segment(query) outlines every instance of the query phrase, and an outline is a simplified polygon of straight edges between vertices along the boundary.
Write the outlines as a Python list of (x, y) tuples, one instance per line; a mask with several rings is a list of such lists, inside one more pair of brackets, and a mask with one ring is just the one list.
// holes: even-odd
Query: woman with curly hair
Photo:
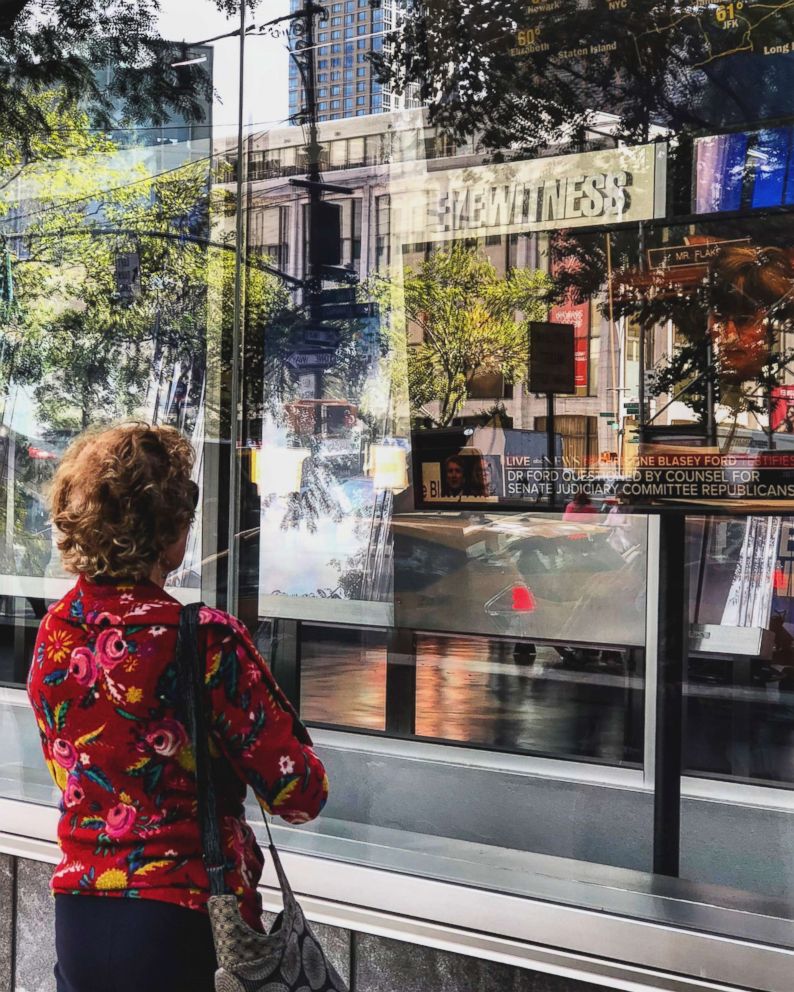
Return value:
[[(206, 906), (209, 887), (198, 824), (194, 757), (181, 713), (175, 651), (181, 604), (163, 590), (167, 575), (181, 564), (199, 490), (191, 478), (194, 452), (175, 428), (127, 424), (83, 436), (71, 445), (58, 467), (51, 490), (52, 515), (65, 568), (77, 575), (76, 585), (49, 610), (39, 629), (28, 685), (47, 765), (61, 794), (58, 836), (62, 857), (54, 876), (58, 992), (204, 992), (213, 989), (215, 961)], [(227, 890), (236, 894), (248, 925), (261, 930), (261, 905), (257, 890), (264, 860), (243, 812), (248, 784), (263, 808), (295, 824), (317, 817), (327, 798), (327, 779), (309, 737), (239, 620), (219, 610), (202, 608), (199, 617), (219, 821), (221, 828)]]

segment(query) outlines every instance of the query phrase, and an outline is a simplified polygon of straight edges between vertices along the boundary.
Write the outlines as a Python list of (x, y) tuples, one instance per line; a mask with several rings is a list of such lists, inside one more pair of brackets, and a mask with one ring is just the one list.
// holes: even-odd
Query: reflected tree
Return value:
[(782, 380), (784, 368), (794, 359), (794, 350), (782, 347), (783, 333), (794, 331), (794, 268), (790, 253), (779, 248), (748, 246), (725, 246), (707, 270), (699, 270), (685, 286), (680, 275), (665, 269), (643, 272), (639, 270), (618, 272), (615, 276), (615, 316), (627, 316), (648, 331), (670, 320), (680, 336), (674, 352), (660, 371), (653, 393), (679, 395), (704, 424), (708, 416), (708, 383), (713, 386), (717, 400), (736, 417), (742, 412), (768, 413), (772, 389)]
[[(188, 121), (203, 123), (212, 94), (212, 80), (204, 64), (175, 66), (185, 58), (185, 45), (159, 38), (156, 29), (160, 7), (158, 0), (53, 0), (23, 3), (14, 0), (0, 35), (0, 132), (5, 142), (13, 142), (21, 151), (24, 164), (40, 160), (46, 150), (41, 141), (56, 140), (58, 135), (69, 138), (65, 122), (55, 128), (40, 99), (43, 93), (53, 94), (60, 103), (54, 109), (68, 114), (77, 102), (89, 116), (93, 127), (107, 130), (132, 124), (164, 125), (178, 116)], [(218, 1), (220, 10), (235, 5)]]
[[(502, 277), (490, 260), (475, 249), (457, 244), (435, 251), (416, 270), (406, 269), (398, 292), (390, 294), (394, 305), (402, 311), (400, 324), (408, 327), (407, 379), (413, 414), (429, 419), (438, 426), (448, 426), (460, 412), (475, 377), (485, 374), (501, 374), (509, 384), (525, 377), (528, 360), (528, 325), (530, 321), (545, 319), (551, 282), (545, 274), (534, 270), (511, 269)], [(381, 298), (385, 297), (383, 284), (389, 281), (381, 278)]]
[(727, 20), (719, 4), (697, 4), (684, 8), (673, 0), (632, 0), (624, 4), (598, 0), (431, 0), (405, 7), (382, 52), (372, 56), (380, 79), (400, 93), (414, 86), (433, 123), (458, 139), (475, 136), (498, 157), (524, 157), (552, 145), (579, 143), (605, 129), (610, 137), (635, 143), (732, 120), (743, 121), (773, 116), (789, 93), (793, 71), (789, 60), (764, 59), (764, 48), (788, 42), (794, 32), (794, 14), (785, 3), (775, 7), (745, 4), (738, 17)]
[[(85, 112), (73, 106), (67, 113), (58, 97), (47, 92), (38, 100), (67, 127), (58, 142), (57, 157), (25, 164), (23, 148), (17, 146), (17, 162), (6, 165), (18, 175), (0, 194), (0, 233), (13, 268), (19, 308), (2, 330), (2, 366), (6, 388), (11, 380), (33, 386), (42, 420), (54, 431), (81, 429), (93, 420), (140, 413), (145, 406), (144, 391), (155, 365), (167, 349), (191, 356), (202, 354), (206, 320), (207, 257), (204, 246), (172, 238), (182, 224), (207, 229), (208, 171), (206, 164), (189, 164), (161, 176), (151, 175), (142, 163), (132, 164), (109, 138), (95, 133)], [(119, 290), (118, 257), (132, 254), (140, 271), (135, 287), (126, 295)]]

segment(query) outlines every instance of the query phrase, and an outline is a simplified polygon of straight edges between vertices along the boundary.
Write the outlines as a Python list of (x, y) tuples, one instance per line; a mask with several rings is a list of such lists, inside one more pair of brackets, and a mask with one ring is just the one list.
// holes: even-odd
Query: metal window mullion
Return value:
[(653, 515), (647, 518), (646, 591), (645, 668), (645, 714), (644, 737), (643, 783), (646, 788), (653, 789), (655, 780), (656, 737), (656, 716), (658, 677), (658, 657), (659, 577), (658, 568), (660, 535), (659, 516)]

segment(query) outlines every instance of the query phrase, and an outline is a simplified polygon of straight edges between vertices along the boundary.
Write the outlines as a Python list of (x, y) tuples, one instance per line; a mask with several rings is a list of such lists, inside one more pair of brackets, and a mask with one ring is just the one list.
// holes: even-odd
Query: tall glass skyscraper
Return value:
[[(418, 106), (418, 102), (409, 96), (397, 96), (377, 81), (367, 54), (382, 50), (385, 34), (393, 28), (396, 9), (394, 0), (373, 4), (371, 0), (326, 0), (322, 4), (328, 12), (328, 19), (317, 23), (316, 71), (318, 115), (319, 121), (381, 113), (404, 107)], [(291, 59), (289, 73), (289, 113), (294, 118), (305, 106), (305, 91), (296, 65)], [(291, 0), (291, 11), (300, 9), (302, 0)]]

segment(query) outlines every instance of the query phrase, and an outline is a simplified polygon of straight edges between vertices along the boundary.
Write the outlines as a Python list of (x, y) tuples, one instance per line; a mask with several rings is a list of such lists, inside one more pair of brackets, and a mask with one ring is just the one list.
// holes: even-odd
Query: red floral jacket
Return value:
[[(51, 882), (54, 892), (149, 898), (205, 910), (209, 883), (202, 861), (198, 823), (194, 756), (180, 715), (175, 653), (180, 603), (151, 582), (123, 585), (90, 582), (81, 576), (72, 591), (50, 608), (39, 630), (27, 688), (38, 723), (45, 760), (62, 796), (58, 837), (63, 856)], [(212, 710), (210, 746), (229, 891), (237, 893), (245, 921), (260, 930), (261, 904), (256, 890), (264, 860), (242, 810), (248, 784), (264, 808), (294, 823), (316, 818), (327, 799), (327, 778), (309, 737), (241, 623), (222, 611), (204, 607), (199, 615), (201, 647), (206, 647), (206, 686)]]

